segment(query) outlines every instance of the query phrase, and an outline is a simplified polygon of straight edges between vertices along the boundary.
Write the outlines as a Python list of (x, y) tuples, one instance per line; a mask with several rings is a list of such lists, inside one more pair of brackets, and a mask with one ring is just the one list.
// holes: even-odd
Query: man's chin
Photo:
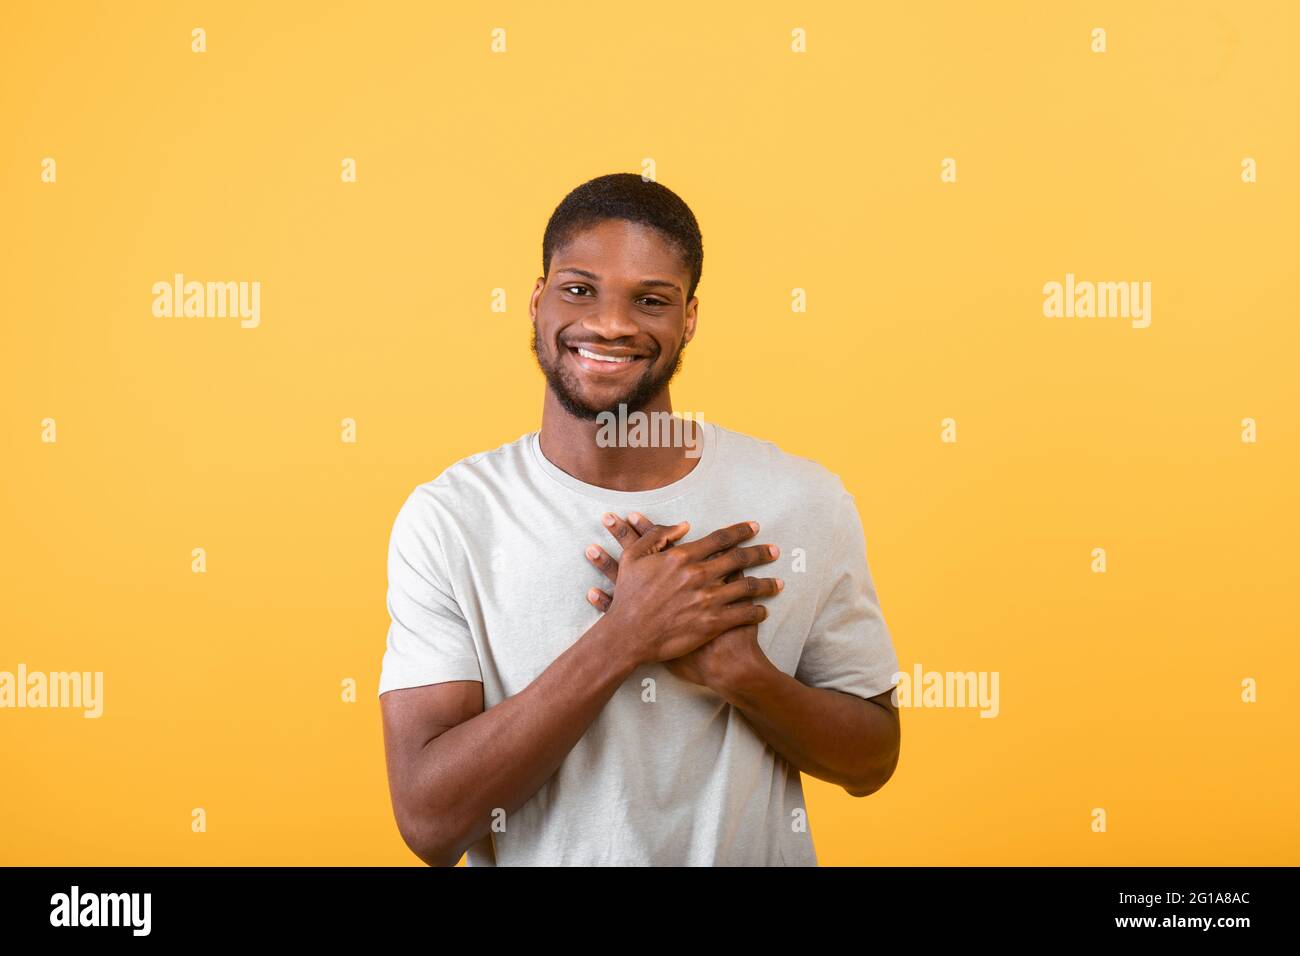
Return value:
[(611, 417), (616, 420), (621, 416), (625, 417), (644, 408), (645, 402), (636, 400), (633, 396), (625, 396), (620, 398), (595, 403), (582, 399), (575, 399), (569, 403), (562, 402), (571, 412), (576, 410), (581, 418), (592, 421), (600, 421)]
[[(612, 394), (606, 390), (575, 379), (568, 370), (558, 366), (550, 368), (539, 362), (548, 382), (550, 390), (561, 406), (571, 415), (579, 419), (596, 422), (607, 420), (610, 415), (615, 419), (643, 410), (666, 388), (671, 375), (664, 377), (644, 377), (638, 382), (625, 385), (622, 392)], [(680, 366), (680, 352), (672, 372)]]

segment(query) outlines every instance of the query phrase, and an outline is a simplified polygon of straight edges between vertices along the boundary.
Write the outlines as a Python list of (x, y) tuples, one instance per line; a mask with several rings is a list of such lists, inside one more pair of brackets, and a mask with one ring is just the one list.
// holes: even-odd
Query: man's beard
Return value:
[(656, 372), (657, 355), (647, 357), (647, 369), (627, 393), (618, 399), (608, 408), (590, 406), (579, 397), (580, 388), (569, 369), (563, 363), (564, 351), (556, 353), (554, 365), (544, 360), (538, 346), (537, 327), (534, 323), (531, 341), (531, 348), (551, 390), (562, 407), (570, 414), (579, 419), (594, 421), (603, 413), (618, 414), (619, 405), (625, 406), (627, 414), (641, 410), (665, 388), (681, 367), (685, 345), (680, 345), (672, 362), (661, 372)]

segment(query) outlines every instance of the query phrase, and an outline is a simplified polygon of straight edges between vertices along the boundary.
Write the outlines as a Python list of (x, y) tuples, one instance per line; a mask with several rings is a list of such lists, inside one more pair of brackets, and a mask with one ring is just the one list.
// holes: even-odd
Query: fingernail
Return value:
[(631, 512), (628, 516), (629, 523), (635, 524), (639, 523), (642, 517), (639, 513), (635, 512)]
[(784, 583), (782, 579), (778, 578), (776, 580), (776, 587), (778, 592), (784, 589)]
[(774, 545), (769, 545), (769, 551), (772, 558), (775, 558), (779, 556), (779, 549)]
[(759, 524), (755, 521), (750, 521), (749, 524), (752, 530), (756, 533), (759, 529)]
[(586, 555), (593, 560), (597, 558), (600, 554), (599, 549), (593, 545), (586, 548)]
[(615, 522), (615, 516), (611, 513), (606, 513), (602, 519), (603, 523), (607, 526), (612, 526)]

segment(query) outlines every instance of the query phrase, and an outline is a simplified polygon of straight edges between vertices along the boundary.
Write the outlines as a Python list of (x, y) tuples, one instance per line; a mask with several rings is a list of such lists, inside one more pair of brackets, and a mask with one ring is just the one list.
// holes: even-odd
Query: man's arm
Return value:
[[(454, 865), (467, 847), (489, 834), (496, 811), (511, 813), (527, 801), (549, 779), (616, 690), (639, 664), (680, 656), (730, 628), (759, 622), (767, 616), (763, 605), (733, 603), (754, 585), (719, 583), (735, 571), (771, 560), (763, 546), (736, 547), (755, 533), (754, 526), (743, 522), (671, 550), (667, 547), (690, 528), (685, 522), (640, 538), (624, 555), (626, 585), (618, 608), (600, 619), (522, 691), (485, 710), (481, 682), (459, 680), (388, 691), (381, 696), (389, 785), (399, 830), (412, 851), (429, 865)], [(756, 592), (760, 597), (777, 593), (770, 580)]]
[(763, 661), (716, 676), (714, 691), (741, 711), (763, 739), (795, 767), (812, 776), (838, 784), (855, 797), (866, 796), (882, 787), (894, 773), (899, 758), (901, 731), (898, 711), (891, 701), (893, 690), (865, 699), (833, 689), (809, 687), (776, 668), (758, 649)]
[(627, 641), (620, 640), (606, 617), (598, 621), (521, 692), (484, 711), (482, 682), (456, 681), (389, 691), (381, 696), (389, 786), (398, 827), (405, 842), (420, 859), (432, 866), (454, 866), (467, 847), (489, 833), (497, 807), (508, 815), (526, 802), (552, 775), (613, 694), (638, 665)]

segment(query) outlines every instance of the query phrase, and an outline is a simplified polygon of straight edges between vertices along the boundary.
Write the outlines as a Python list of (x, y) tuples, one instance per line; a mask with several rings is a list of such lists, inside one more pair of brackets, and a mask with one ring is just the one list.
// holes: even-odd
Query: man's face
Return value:
[(532, 348), (552, 392), (569, 414), (593, 421), (602, 411), (617, 413), (619, 404), (626, 404), (628, 413), (641, 409), (665, 388), (680, 366), (683, 349), (694, 335), (697, 298), (684, 300), (690, 278), (680, 253), (656, 229), (616, 219), (603, 221), (576, 234), (567, 244), (553, 252), (549, 277), (538, 281), (531, 303), (533, 326)]

